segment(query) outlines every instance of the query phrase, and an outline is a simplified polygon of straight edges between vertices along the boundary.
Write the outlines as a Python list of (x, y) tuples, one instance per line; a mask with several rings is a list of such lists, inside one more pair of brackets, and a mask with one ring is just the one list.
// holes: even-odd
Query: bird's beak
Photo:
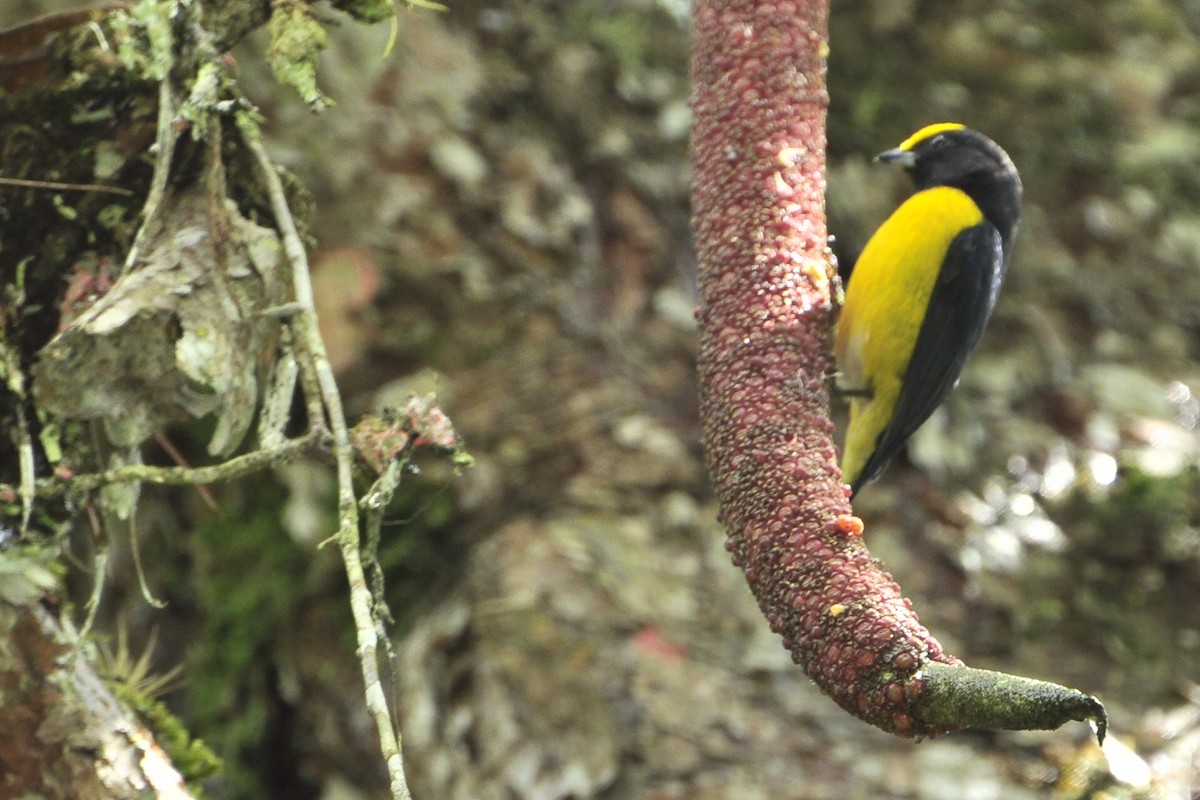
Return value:
[(915, 154), (911, 151), (898, 148), (893, 148), (877, 155), (874, 160), (886, 163), (899, 165), (905, 168), (911, 168), (915, 166), (916, 160)]

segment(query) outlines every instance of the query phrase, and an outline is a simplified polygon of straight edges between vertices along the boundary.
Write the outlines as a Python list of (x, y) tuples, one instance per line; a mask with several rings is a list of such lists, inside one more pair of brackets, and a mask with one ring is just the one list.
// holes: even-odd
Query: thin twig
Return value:
[(293, 315), (287, 322), (286, 329), (290, 333), (293, 343), (301, 342), (294, 347), (297, 351), (295, 355), (299, 374), (299, 378), (310, 427), (328, 430), (328, 424), (325, 418), (325, 408), (322, 404), (322, 392), (315, 365), (315, 356), (303, 343), (304, 335), (297, 320), (297, 316)]
[(364, 526), (367, 541), (362, 551), (370, 571), (370, 586), (377, 614), (377, 628), (390, 654), (390, 640), (383, 636), (384, 624), (394, 622), (386, 604), (384, 594), (384, 574), (378, 558), (378, 549), (381, 538), (382, 523), (388, 506), (401, 481), (406, 460), (402, 458), (392, 458), (382, 474), (360, 501), (360, 507), (365, 517)]
[[(179, 467), (190, 467), (191, 465), (183, 454), (173, 443), (162, 430), (154, 432), (155, 441), (175, 463)], [(197, 483), (195, 490), (207, 507), (214, 513), (220, 513), (220, 507), (212, 492), (205, 486)]]
[(290, 329), (285, 325), (281, 325), (275, 354), (262, 400), (258, 423), (258, 446), (265, 448), (276, 447), (285, 440), (285, 432), (294, 398), (298, 373), (298, 365), (294, 354)]
[(59, 191), (72, 191), (106, 193), (127, 196), (133, 195), (132, 191), (124, 188), (99, 184), (82, 184), (0, 177), (0, 185), (6, 185), (25, 188), (41, 189)]
[[(41, 499), (55, 498), (69, 493), (92, 491), (100, 487), (118, 483), (139, 482), (157, 485), (184, 485), (207, 484), (232, 480), (243, 476), (288, 463), (307, 451), (317, 449), (322, 437), (319, 432), (288, 440), (276, 448), (256, 451), (232, 458), (222, 463), (198, 467), (161, 467), (142, 464), (129, 464), (99, 472), (39, 479), (36, 488), (37, 497)], [(0, 483), (0, 493), (13, 491), (13, 487)]]
[(140, 554), (140, 545), (138, 539), (136, 507), (130, 514), (128, 528), (130, 539), (130, 546), (133, 564), (143, 598), (152, 608), (161, 609), (166, 607), (166, 602), (155, 597), (148, 586)]
[(304, 310), (292, 320), (297, 347), (311, 358), (334, 441), (338, 483), (339, 524), (337, 538), (348, 579), (351, 609), (355, 621), (359, 655), (365, 686), (365, 703), (376, 723), (381, 748), (388, 770), (392, 796), (400, 800), (411, 800), (404, 772), (398, 727), (391, 713), (379, 676), (378, 652), (379, 640), (371, 593), (364, 574), (360, 539), (358, 506), (353, 487), (352, 464), (353, 455), (339, 391), (319, 332), (306, 254), (287, 201), (281, 181), (263, 145), (256, 125), (247, 114), (238, 114), (238, 122), (247, 146), (255, 157), (269, 196), (286, 255), (291, 263), (295, 300)]
[[(94, 625), (102, 599), (105, 584), (108, 561), (108, 541), (104, 534), (95, 508), (90, 501), (85, 505), (92, 534), (95, 551), (93, 555), (92, 566), (93, 585), (89, 598), (85, 604), (86, 616), (79, 633), (79, 641), (86, 639)], [(78, 654), (79, 649), (75, 648), (73, 656)]]
[(389, 505), (401, 481), (407, 458), (397, 457), (390, 460), (383, 473), (361, 499), (360, 506), (365, 518), (366, 543), (362, 551), (369, 570), (370, 588), (374, 602), (376, 631), (385, 653), (385, 663), (388, 668), (388, 683), (391, 688), (393, 705), (398, 707), (397, 682), (394, 668), (395, 652), (391, 639), (387, 634), (387, 625), (394, 624), (394, 619), (386, 602), (384, 573), (378, 555), (383, 520)]
[(142, 211), (142, 221), (125, 260), (125, 271), (130, 270), (140, 257), (142, 247), (148, 238), (148, 232), (158, 212), (167, 189), (171, 163), (178, 135), (174, 125), (176, 110), (169, 74), (159, 81), (159, 103), (155, 147), (155, 163), (150, 187)]
[(98, 547), (93, 559), (93, 583), (92, 590), (85, 605), (86, 616), (80, 630), (80, 640), (86, 639), (88, 635), (93, 629), (101, 603), (105, 585), (109, 553), (106, 543)]

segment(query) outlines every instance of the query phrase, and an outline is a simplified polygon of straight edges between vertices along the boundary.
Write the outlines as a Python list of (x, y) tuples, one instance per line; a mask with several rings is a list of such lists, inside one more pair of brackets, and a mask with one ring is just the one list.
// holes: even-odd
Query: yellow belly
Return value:
[(842, 459), (843, 480), (853, 483), (874, 451), (878, 438), (891, 421), (935, 283), (950, 244), (960, 232), (983, 221), (982, 212), (964, 192), (950, 187), (936, 187), (916, 193), (902, 204), (877, 230), (860, 256), (848, 284), (835, 339), (835, 351), (839, 372), (839, 387), (850, 390), (869, 389), (870, 397), (853, 397)]

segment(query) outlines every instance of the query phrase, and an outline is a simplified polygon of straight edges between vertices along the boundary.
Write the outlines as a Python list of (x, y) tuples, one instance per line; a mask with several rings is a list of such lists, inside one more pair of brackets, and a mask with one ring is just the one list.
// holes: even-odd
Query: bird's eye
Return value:
[(930, 140), (929, 147), (932, 150), (939, 150), (948, 144), (948, 141), (944, 135), (939, 134)]

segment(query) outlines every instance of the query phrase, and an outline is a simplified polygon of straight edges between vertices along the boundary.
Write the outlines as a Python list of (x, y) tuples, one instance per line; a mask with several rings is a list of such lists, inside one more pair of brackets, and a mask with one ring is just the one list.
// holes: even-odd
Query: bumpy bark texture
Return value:
[(831, 262), (824, 223), (824, 113), (828, 100), (823, 83), (826, 22), (822, 3), (702, 2), (697, 7), (693, 66), (696, 185), (693, 198), (701, 287), (701, 400), (709, 464), (729, 530), (728, 547), (744, 572), (767, 618), (797, 661), (843, 708), (884, 729), (906, 735), (934, 732), (915, 722), (911, 707), (922, 686), (913, 673), (927, 660), (948, 660), (938, 642), (921, 626), (896, 582), (870, 557), (843, 490), (827, 411), (826, 354), (831, 308)]
[[(862, 539), (863, 523), (852, 515), (837, 461), (827, 409), (826, 358), (833, 274), (824, 220), (826, 1), (703, 0), (696, 5), (693, 53), (694, 228), (699, 259), (700, 397), (709, 467), (730, 534), (727, 544), (775, 632), (814, 681), (846, 710), (885, 730), (903, 736), (929, 735), (967, 727), (1055, 727), (1068, 719), (1102, 718), (1103, 710), (1094, 699), (1067, 689), (1012, 719), (984, 711), (1014, 685), (1004, 676), (961, 667), (920, 623), (896, 582), (870, 555)], [(925, 669), (939, 662), (952, 668)]]

